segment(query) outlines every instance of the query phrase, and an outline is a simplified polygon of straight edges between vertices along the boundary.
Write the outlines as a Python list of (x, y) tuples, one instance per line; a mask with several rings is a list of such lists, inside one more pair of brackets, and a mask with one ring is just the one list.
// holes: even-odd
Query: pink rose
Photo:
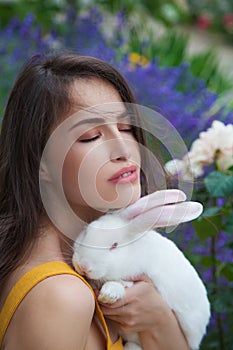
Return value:
[(211, 25), (212, 23), (212, 17), (210, 15), (206, 14), (202, 14), (197, 18), (197, 22), (196, 23), (198, 28), (207, 30)]

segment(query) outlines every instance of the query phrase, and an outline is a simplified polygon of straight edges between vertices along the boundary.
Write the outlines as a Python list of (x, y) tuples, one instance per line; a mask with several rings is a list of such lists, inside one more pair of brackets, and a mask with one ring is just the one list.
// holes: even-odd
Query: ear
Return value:
[(126, 208), (122, 209), (122, 211), (120, 211), (120, 216), (126, 220), (130, 220), (141, 214), (145, 213), (145, 212), (154, 208), (163, 206), (163, 205), (175, 203), (182, 202), (186, 200), (186, 196), (185, 193), (179, 190), (175, 189), (170, 189), (172, 190), (165, 190), (157, 191), (149, 195), (145, 196), (141, 198), (131, 205)]
[(197, 202), (184, 202), (170, 205), (166, 205), (162, 207), (153, 208), (149, 210), (141, 215), (139, 215), (132, 220), (131, 221), (131, 228), (145, 232), (147, 230), (158, 227), (167, 227), (179, 225), (181, 223), (187, 222), (197, 218), (202, 212), (203, 208), (201, 204)]
[(122, 211), (119, 215), (129, 222), (129, 227), (131, 232), (144, 232), (153, 228), (172, 226), (195, 219), (202, 213), (203, 208), (201, 204), (196, 202), (184, 202), (186, 198), (185, 194), (182, 191), (176, 190), (157, 191), (153, 194), (142, 198), (132, 205)]

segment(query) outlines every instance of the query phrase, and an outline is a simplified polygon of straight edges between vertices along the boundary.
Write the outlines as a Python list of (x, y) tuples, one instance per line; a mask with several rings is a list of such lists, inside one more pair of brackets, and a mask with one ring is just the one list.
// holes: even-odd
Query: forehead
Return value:
[(72, 103), (72, 111), (64, 118), (66, 119), (70, 118), (70, 124), (72, 130), (75, 127), (87, 124), (98, 124), (115, 122), (117, 120), (128, 121), (129, 117), (128, 109), (122, 100), (119, 93), (112, 84), (104, 80), (95, 77), (93, 78), (87, 78), (77, 79), (70, 88), (70, 92)]
[[(68, 113), (59, 121), (59, 125), (63, 124), (64, 131), (69, 132), (74, 130), (77, 131), (77, 127), (83, 129), (88, 125), (90, 129), (94, 125), (113, 123), (117, 120), (128, 123), (131, 119), (129, 104), (123, 102), (119, 93), (112, 84), (102, 79), (94, 77), (89, 78), (80, 78), (75, 80), (69, 88), (71, 107)], [(58, 125), (55, 125), (54, 130)]]
[(86, 79), (79, 79), (74, 82), (72, 86), (70, 91), (74, 104), (80, 105), (84, 108), (92, 107), (92, 106), (104, 104), (114, 102), (122, 102), (122, 100), (119, 93), (113, 85), (108, 82), (98, 78), (90, 78)]

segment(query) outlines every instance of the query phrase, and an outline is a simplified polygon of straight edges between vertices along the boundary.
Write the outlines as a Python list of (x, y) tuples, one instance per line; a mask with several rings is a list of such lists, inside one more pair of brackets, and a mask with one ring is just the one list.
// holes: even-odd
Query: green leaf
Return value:
[(200, 218), (192, 222), (195, 230), (197, 234), (200, 239), (205, 240), (206, 238), (213, 237), (220, 231), (222, 227), (222, 223), (221, 216), (213, 216), (209, 217), (201, 216)]
[(233, 176), (229, 176), (228, 174), (218, 171), (213, 171), (215, 172), (210, 173), (204, 180), (205, 185), (209, 193), (212, 197), (225, 197), (230, 196), (233, 192)]
[(221, 207), (210, 207), (206, 209), (205, 209), (203, 213), (202, 212), (202, 216), (209, 217), (213, 216), (220, 212), (221, 211)]
[(213, 263), (212, 257), (210, 256), (202, 256), (200, 260), (201, 265), (204, 267), (208, 268), (212, 267)]
[(233, 250), (233, 240), (231, 241), (227, 241), (229, 242), (225, 243), (225, 246), (230, 249)]
[(220, 207), (210, 207), (205, 210), (202, 215), (198, 219), (193, 221), (193, 225), (196, 232), (199, 238), (203, 240), (210, 237), (215, 237), (216, 234), (222, 229), (223, 229), (222, 217), (220, 213), (220, 212), (222, 208)]
[(221, 274), (225, 276), (229, 281), (233, 281), (233, 263), (227, 263), (221, 270)]
[(215, 296), (214, 301), (213, 299), (212, 305), (215, 311), (221, 313), (232, 313), (233, 309), (232, 305), (232, 295), (229, 288), (229, 292), (225, 294)]
[(233, 234), (233, 216), (230, 216), (225, 225), (225, 227), (224, 231), (229, 234)]
[(233, 165), (231, 166), (226, 170), (233, 172)]

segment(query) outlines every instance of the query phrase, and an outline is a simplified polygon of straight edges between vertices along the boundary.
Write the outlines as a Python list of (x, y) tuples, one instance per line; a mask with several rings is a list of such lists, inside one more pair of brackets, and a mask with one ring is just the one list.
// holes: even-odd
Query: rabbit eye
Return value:
[(110, 248), (110, 251), (117, 248), (118, 244), (116, 241), (115, 244), (114, 242)]

